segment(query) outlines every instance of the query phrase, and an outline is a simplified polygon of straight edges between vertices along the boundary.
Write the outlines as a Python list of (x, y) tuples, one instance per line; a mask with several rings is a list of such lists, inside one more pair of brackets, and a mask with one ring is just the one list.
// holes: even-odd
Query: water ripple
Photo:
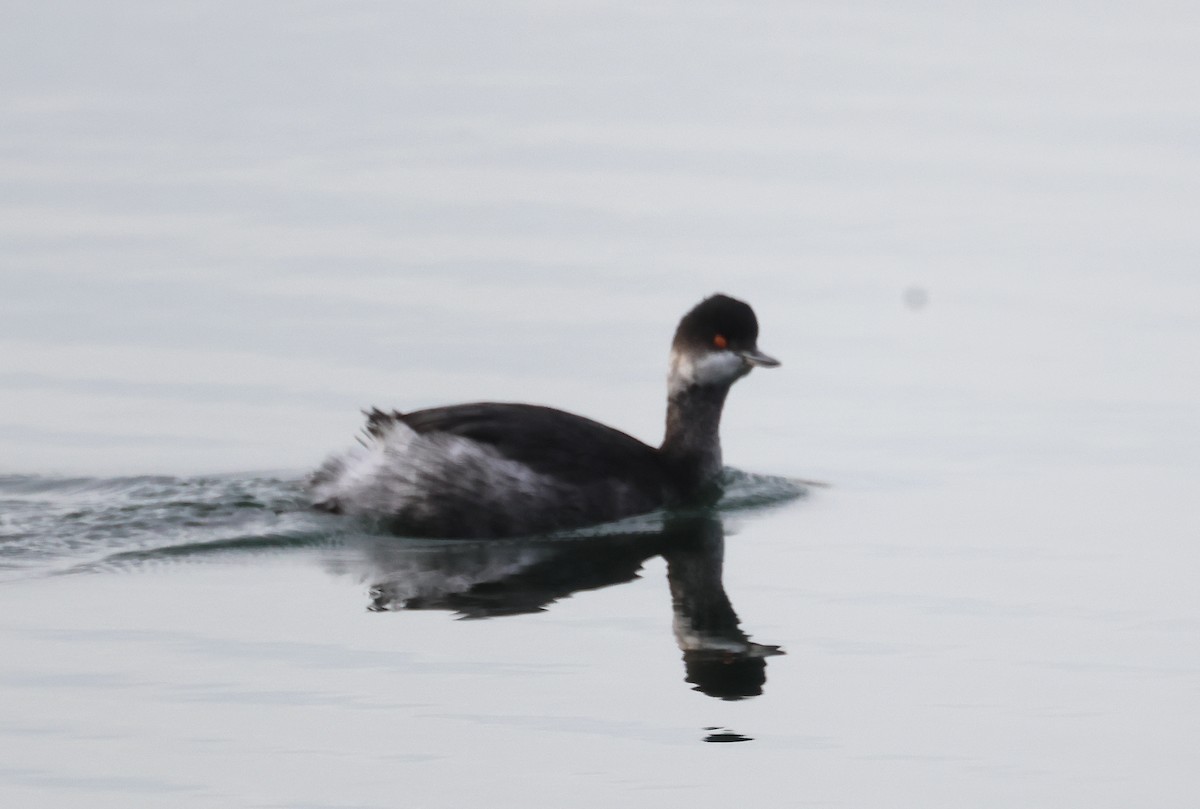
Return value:
[[(299, 478), (230, 476), (191, 477), (147, 476), (104, 478), (75, 478), (0, 474), (0, 580), (40, 575), (106, 570), (229, 553), (266, 552), (335, 544), (352, 534), (377, 533), (369, 526), (309, 510)], [(788, 502), (807, 493), (805, 484), (788, 479), (727, 470), (725, 496), (718, 506), (721, 511), (759, 509)], [(652, 533), (660, 531), (667, 514), (657, 512), (571, 533), (564, 536)]]

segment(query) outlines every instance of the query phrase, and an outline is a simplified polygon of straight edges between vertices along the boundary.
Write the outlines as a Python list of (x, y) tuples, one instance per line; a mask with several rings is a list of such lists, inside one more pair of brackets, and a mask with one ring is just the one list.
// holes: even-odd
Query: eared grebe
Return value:
[(401, 534), (431, 537), (491, 537), (528, 535), (601, 523), (670, 506), (710, 501), (719, 495), (722, 464), (718, 424), (730, 386), (756, 366), (773, 367), (780, 363), (757, 349), (758, 324), (750, 305), (724, 295), (713, 295), (694, 307), (679, 323), (671, 349), (665, 438), (657, 450), (620, 431), (583, 417), (542, 406), (505, 403), (477, 403), (427, 409), (409, 413), (369, 411), (363, 445), (329, 459), (310, 478), (307, 485), (316, 509), (379, 519)]

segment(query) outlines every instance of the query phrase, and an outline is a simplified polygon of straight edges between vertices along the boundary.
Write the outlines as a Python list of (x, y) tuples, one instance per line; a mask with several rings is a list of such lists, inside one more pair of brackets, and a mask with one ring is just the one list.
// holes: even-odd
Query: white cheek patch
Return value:
[(747, 367), (742, 357), (731, 352), (722, 351), (707, 353), (697, 358), (676, 352), (672, 352), (671, 363), (670, 388), (675, 390), (694, 385), (730, 384), (748, 371)]

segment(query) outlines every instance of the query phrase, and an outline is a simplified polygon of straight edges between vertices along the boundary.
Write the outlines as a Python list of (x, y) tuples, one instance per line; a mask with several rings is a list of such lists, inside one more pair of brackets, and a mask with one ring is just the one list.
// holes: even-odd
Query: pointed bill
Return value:
[(781, 364), (780, 361), (762, 352), (756, 348), (740, 351), (740, 356), (747, 362), (753, 366), (770, 368), (771, 367), (777, 367)]

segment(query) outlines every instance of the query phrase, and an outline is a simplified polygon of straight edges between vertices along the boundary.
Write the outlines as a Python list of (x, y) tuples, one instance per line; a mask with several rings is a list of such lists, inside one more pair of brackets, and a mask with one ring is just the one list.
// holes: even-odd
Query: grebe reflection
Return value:
[(784, 653), (779, 646), (754, 643), (740, 628), (740, 623), (723, 585), (724, 535), (722, 523), (715, 517), (687, 519), (672, 527), (677, 531), (676, 540), (665, 547), (662, 553), (666, 561), (674, 618), (673, 626), (677, 643), (683, 654), (687, 680), (697, 690), (710, 696), (731, 700), (760, 695), (766, 679), (766, 657)]
[(359, 537), (348, 546), (353, 555), (329, 561), (335, 572), (355, 575), (370, 585), (371, 611), (446, 610), (468, 620), (538, 612), (573, 593), (621, 584), (634, 580), (647, 560), (660, 555), (666, 560), (676, 642), (682, 651), (687, 680), (697, 691), (720, 699), (733, 700), (761, 695), (766, 678), (766, 657), (784, 653), (776, 646), (755, 643), (744, 633), (723, 585), (724, 527), (717, 515), (709, 512), (669, 517), (659, 531), (571, 538), (511, 540), (417, 542), (386, 537)]

